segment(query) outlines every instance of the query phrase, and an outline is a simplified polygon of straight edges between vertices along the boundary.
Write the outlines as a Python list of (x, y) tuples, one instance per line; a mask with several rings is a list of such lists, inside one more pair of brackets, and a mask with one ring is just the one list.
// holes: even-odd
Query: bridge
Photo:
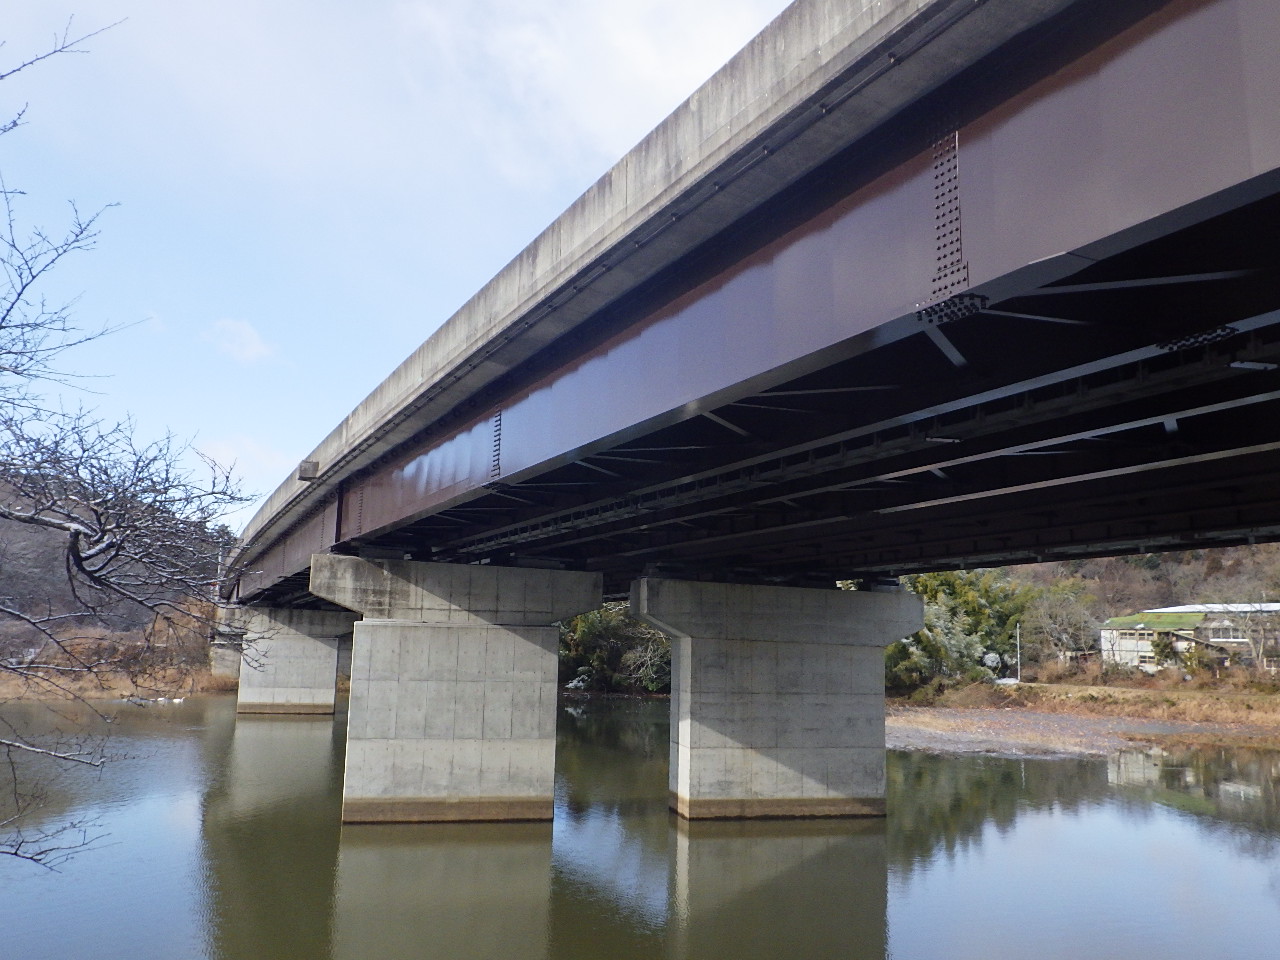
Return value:
[[(902, 572), (1260, 541), (1280, 537), (1280, 180), (1280, 7), (1267, 0), (798, 0), (596, 184), (382, 383), (275, 492), (244, 532), (235, 595), (265, 666), (242, 677), (242, 712), (331, 712), (337, 644), (354, 635), (344, 820), (522, 819), (550, 817), (554, 738), (556, 620), (630, 594), (634, 613), (673, 636), (672, 806), (685, 817), (872, 815), (883, 810), (882, 647), (920, 626), (919, 602), (890, 588)], [(832, 590), (835, 579), (860, 579), (860, 591)]]

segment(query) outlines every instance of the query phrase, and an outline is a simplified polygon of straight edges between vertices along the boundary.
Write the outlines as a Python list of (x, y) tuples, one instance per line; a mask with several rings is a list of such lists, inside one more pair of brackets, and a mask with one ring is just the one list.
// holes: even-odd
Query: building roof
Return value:
[(1192, 604), (1157, 608), (1140, 612), (1136, 614), (1111, 618), (1103, 623), (1102, 629), (1143, 629), (1161, 631), (1195, 630), (1209, 614), (1280, 614), (1280, 603), (1259, 602), (1255, 603), (1218, 603)]
[(1137, 614), (1111, 618), (1103, 623), (1102, 629), (1145, 629), (1161, 632), (1184, 630), (1194, 630), (1205, 618), (1205, 612), (1188, 612), (1144, 611)]
[(1143, 612), (1144, 614), (1157, 613), (1280, 613), (1280, 603), (1258, 602), (1256, 603), (1218, 603), (1194, 604), (1157, 608)]

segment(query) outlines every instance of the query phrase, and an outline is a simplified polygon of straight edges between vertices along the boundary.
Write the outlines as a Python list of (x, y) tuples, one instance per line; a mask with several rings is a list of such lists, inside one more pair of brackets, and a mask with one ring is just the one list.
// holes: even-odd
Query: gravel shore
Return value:
[(886, 716), (886, 741), (888, 748), (943, 753), (975, 753), (1014, 757), (1061, 757), (1109, 754), (1139, 742), (1201, 742), (1218, 741), (1263, 746), (1275, 746), (1275, 731), (1232, 724), (1210, 724), (1117, 717), (1037, 712), (1023, 709), (972, 709), (892, 706)]

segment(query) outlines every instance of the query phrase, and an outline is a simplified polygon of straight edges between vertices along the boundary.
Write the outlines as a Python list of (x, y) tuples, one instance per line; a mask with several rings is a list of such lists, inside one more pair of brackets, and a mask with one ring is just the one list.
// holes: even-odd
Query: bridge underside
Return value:
[[(726, 580), (817, 581), (964, 566), (1250, 542), (1280, 534), (1280, 201), (1271, 195), (1084, 266), (1047, 285), (1003, 299), (960, 299), (954, 317), (905, 318), (802, 375), (601, 449), (522, 482), (501, 483), (450, 509), (343, 546), (439, 561), (547, 565), (604, 572), (607, 592), (618, 592), (643, 571)], [(690, 342), (687, 348), (711, 365), (733, 344)], [(286, 593), (304, 585), (285, 582), (276, 591)]]
[[(407, 525), (376, 542), (411, 552), (430, 542), (434, 559), (458, 561), (532, 559), (605, 572), (607, 582), (618, 586), (652, 563), (671, 573), (706, 572), (723, 579), (812, 577), (820, 579), (1113, 552), (1135, 552), (1273, 538), (1280, 526), (1280, 200), (1270, 197), (1088, 265), (1054, 283), (1007, 299), (961, 301), (955, 320), (905, 320), (888, 342), (558, 468), (523, 484), (503, 485), (459, 508)], [(689, 349), (712, 363), (726, 344), (690, 344)]]
[(976, 565), (1250, 542), (1280, 537), (1280, 178), (1270, 59), (1240, 48), (1246, 16), (1275, 16), (1253, 0), (1180, 0), (1135, 23), (1106, 22), (1101, 4), (983, 63), (759, 208), (679, 265), (636, 289), (445, 420), (426, 426), (415, 444), (351, 478), (242, 584), (242, 599), (281, 604), (306, 602), (307, 558), (317, 552), (602, 572), (607, 595), (622, 595), (636, 576), (800, 584)]

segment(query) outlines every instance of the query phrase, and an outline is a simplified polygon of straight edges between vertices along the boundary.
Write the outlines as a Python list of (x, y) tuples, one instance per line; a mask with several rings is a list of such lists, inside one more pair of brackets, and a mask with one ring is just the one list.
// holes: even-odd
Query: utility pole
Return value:
[(1015, 626), (1016, 658), (1016, 679), (1021, 684), (1021, 659), (1020, 636), (1020, 620)]

